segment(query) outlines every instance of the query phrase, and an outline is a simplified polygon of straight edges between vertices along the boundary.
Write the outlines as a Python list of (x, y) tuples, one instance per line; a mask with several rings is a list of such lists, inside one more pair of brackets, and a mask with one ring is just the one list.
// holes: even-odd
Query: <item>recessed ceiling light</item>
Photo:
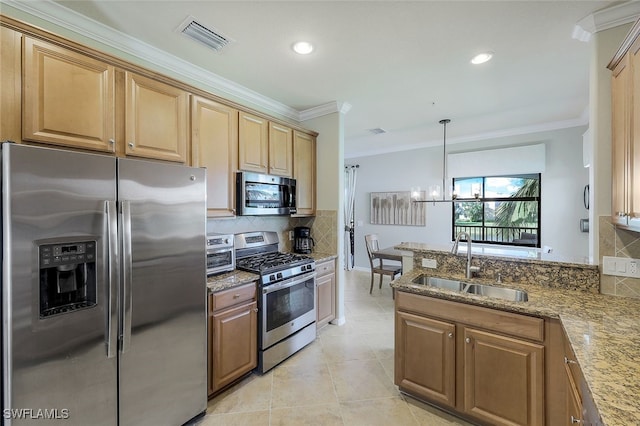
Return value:
[(313, 50), (314, 49), (312, 44), (308, 42), (303, 41), (299, 41), (299, 42), (294, 43), (292, 47), (295, 52), (302, 55), (310, 54)]
[(486, 62), (490, 60), (493, 56), (493, 52), (485, 52), (479, 54), (472, 58), (471, 63), (474, 64), (481, 64)]

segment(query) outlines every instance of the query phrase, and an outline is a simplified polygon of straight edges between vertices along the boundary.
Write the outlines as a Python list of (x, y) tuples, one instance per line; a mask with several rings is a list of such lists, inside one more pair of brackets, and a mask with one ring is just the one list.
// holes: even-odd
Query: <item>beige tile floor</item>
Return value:
[(209, 401), (207, 415), (198, 426), (229, 425), (292, 425), (296, 426), (305, 425), (367, 425), (424, 425), (445, 426), (470, 424), (401, 394), (393, 382), (394, 331), (393, 302), (388, 278), (385, 277), (382, 290), (374, 289), (373, 294), (369, 295), (370, 276), (368, 272), (348, 271), (345, 285), (345, 308), (346, 324), (342, 326), (328, 325), (319, 331), (317, 340), (263, 376), (252, 374), (224, 393)]

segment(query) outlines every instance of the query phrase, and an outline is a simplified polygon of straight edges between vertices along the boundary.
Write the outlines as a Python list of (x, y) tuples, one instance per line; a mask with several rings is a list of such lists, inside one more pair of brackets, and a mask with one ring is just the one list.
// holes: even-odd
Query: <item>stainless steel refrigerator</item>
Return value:
[(206, 242), (205, 170), (177, 165), (6, 143), (2, 144), (2, 420), (6, 425), (181, 425), (206, 411)]

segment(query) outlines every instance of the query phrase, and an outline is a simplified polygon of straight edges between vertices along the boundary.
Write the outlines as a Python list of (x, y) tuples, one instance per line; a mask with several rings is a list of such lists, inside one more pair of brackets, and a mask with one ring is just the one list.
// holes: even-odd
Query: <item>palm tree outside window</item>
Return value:
[(481, 177), (453, 178), (453, 185), (457, 200), (452, 206), (452, 240), (460, 232), (466, 232), (470, 235), (473, 242), (534, 247), (540, 247), (540, 240), (541, 228), (540, 222), (541, 174), (526, 174), (520, 175)]

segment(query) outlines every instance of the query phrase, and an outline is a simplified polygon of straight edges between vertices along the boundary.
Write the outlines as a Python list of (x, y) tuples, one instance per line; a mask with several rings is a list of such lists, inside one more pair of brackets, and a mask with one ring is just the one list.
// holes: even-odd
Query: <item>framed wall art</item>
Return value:
[[(396, 225), (419, 226), (426, 226), (425, 203), (413, 203), (411, 199), (411, 191), (403, 191), (401, 192), (372, 192), (370, 203), (370, 224)], [(426, 191), (421, 191), (420, 195), (420, 199), (425, 199), (426, 195)]]

